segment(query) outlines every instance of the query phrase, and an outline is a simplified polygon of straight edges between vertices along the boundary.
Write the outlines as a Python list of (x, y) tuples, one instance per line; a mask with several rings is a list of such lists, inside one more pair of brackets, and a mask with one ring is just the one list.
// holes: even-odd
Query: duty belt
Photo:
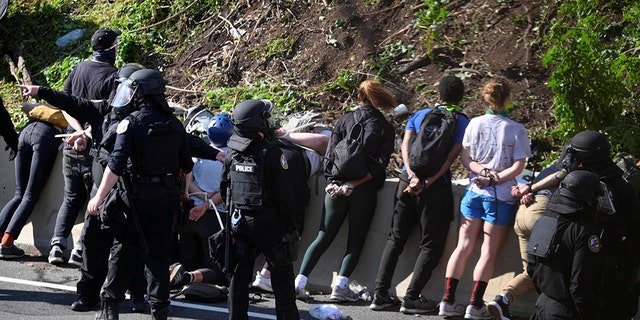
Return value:
[(175, 184), (177, 182), (174, 176), (169, 174), (170, 175), (149, 176), (138, 176), (134, 179), (137, 183), (146, 184), (160, 184), (166, 182), (170, 182)]

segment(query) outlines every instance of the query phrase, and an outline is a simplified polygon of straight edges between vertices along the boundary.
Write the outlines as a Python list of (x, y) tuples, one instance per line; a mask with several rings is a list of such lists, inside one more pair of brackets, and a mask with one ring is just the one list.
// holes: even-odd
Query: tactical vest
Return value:
[(159, 176), (171, 174), (177, 175), (180, 169), (179, 156), (178, 154), (182, 144), (181, 133), (175, 127), (170, 119), (166, 121), (155, 122), (151, 122), (148, 116), (142, 114), (138, 111), (131, 114), (142, 123), (146, 128), (146, 134), (143, 143), (141, 144), (142, 150), (134, 153), (137, 161), (132, 161), (136, 168), (136, 173), (141, 176)]
[(232, 149), (230, 154), (231, 159), (228, 178), (231, 188), (231, 198), (236, 209), (247, 210), (263, 210), (270, 199), (269, 192), (265, 192), (269, 189), (265, 176), (265, 163), (264, 159), (266, 154), (271, 148), (271, 144), (266, 143), (254, 154), (244, 154)]

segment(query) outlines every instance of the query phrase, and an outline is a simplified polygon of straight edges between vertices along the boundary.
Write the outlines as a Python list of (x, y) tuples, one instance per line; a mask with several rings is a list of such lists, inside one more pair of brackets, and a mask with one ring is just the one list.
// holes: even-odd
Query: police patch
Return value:
[(284, 170), (288, 170), (288, 163), (283, 153), (281, 156), (281, 157), (280, 161), (281, 165)]
[(129, 124), (129, 120), (125, 119), (121, 121), (120, 121), (117, 127), (116, 132), (118, 134), (122, 134), (126, 132), (128, 128)]
[(591, 235), (588, 239), (588, 247), (592, 252), (596, 253), (600, 251), (601, 246), (599, 237), (595, 235)]

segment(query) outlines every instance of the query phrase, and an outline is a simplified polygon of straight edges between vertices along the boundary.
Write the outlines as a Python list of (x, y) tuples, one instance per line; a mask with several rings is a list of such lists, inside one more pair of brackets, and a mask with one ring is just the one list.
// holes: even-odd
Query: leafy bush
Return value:
[(608, 135), (615, 152), (622, 150), (640, 155), (640, 145), (637, 108), (639, 101), (636, 91), (640, 82), (640, 77), (637, 41), (640, 37), (640, 30), (637, 26), (637, 21), (640, 16), (640, 4), (634, 1), (625, 1), (619, 2), (584, 0), (559, 1), (558, 13), (547, 37), (548, 50), (543, 59), (545, 66), (554, 68), (548, 85), (556, 95), (556, 104), (555, 115), (560, 126), (553, 134), (563, 140), (584, 129), (599, 130)]

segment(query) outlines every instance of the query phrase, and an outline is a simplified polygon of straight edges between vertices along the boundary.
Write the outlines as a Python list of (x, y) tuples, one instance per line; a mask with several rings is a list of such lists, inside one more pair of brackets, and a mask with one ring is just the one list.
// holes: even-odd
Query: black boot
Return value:
[(168, 305), (166, 305), (161, 307), (157, 306), (152, 306), (151, 309), (151, 318), (155, 320), (167, 320), (168, 318)]
[(101, 307), (100, 311), (96, 315), (96, 320), (119, 320), (119, 306), (117, 301), (113, 299), (102, 297), (101, 302)]

